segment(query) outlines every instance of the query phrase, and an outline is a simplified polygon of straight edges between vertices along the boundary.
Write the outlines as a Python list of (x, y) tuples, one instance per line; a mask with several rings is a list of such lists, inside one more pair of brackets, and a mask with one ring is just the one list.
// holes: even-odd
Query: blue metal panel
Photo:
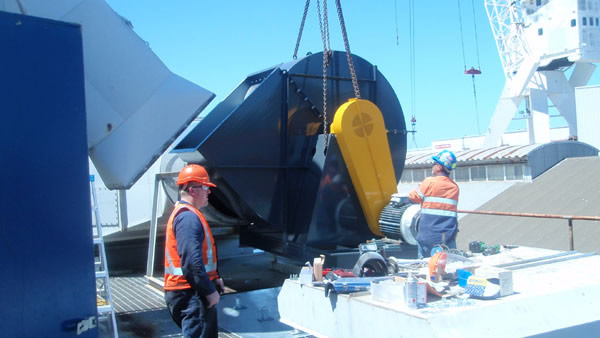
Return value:
[(314, 203), (314, 209), (306, 240), (313, 247), (331, 247), (333, 243), (344, 246), (355, 247), (358, 242), (375, 237), (368, 228), (366, 219), (360, 207), (360, 203), (338, 145), (335, 135), (331, 135), (329, 140), (328, 153), (325, 159), (319, 183), (319, 188)]
[[(0, 196), (0, 256), (3, 262), (0, 283), (0, 328), (2, 337), (77, 337), (76, 324), (83, 318), (96, 315), (96, 301), (88, 168), (83, 65), (81, 31), (78, 25), (7, 13), (0, 11), (0, 111), (3, 119), (0, 125), (0, 132), (2, 192)], [(98, 329), (83, 332), (79, 337), (97, 337)]]

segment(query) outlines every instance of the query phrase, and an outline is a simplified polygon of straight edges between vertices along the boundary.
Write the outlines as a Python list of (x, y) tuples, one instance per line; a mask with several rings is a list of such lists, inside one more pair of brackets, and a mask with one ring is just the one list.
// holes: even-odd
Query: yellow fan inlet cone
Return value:
[(368, 100), (354, 98), (345, 103), (336, 111), (330, 131), (335, 134), (354, 187), (371, 232), (380, 236), (384, 236), (379, 227), (379, 216), (384, 207), (389, 203), (392, 194), (397, 193), (397, 184), (383, 117), (381, 112), (377, 106)]

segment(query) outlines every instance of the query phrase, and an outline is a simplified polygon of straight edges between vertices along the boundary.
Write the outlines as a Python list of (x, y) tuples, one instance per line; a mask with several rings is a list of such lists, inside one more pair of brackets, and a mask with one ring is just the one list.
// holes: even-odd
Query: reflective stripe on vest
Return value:
[(208, 228), (206, 220), (201, 216), (201, 222), (203, 226), (205, 237), (204, 235), (207, 248), (206, 253), (206, 260), (204, 260), (205, 269), (208, 274), (213, 273), (211, 272), (216, 272), (217, 266), (215, 260), (213, 256), (213, 239), (212, 234)]
[(176, 216), (184, 209), (193, 212), (198, 218), (203, 227), (204, 233), (204, 239), (202, 243), (202, 260), (207, 274), (211, 280), (218, 278), (216, 256), (214, 249), (214, 241), (211, 230), (201, 212), (192, 206), (178, 202), (167, 223), (165, 246), (165, 282), (164, 289), (168, 290), (189, 289), (191, 286), (184, 277), (181, 266), (181, 259), (177, 251), (177, 244), (173, 229), (173, 223)]
[(453, 199), (437, 197), (424, 197), (423, 200), (423, 202), (440, 203), (448, 204), (456, 206), (458, 202), (459, 201), (457, 201)]
[(179, 267), (175, 268), (169, 253), (168, 250), (165, 250), (165, 256), (166, 260), (169, 264), (165, 266), (165, 273), (170, 274), (176, 276), (182, 276), (183, 274), (182, 269)]
[(423, 206), (427, 205), (427, 207), (429, 203), (434, 203), (441, 204), (443, 209), (437, 208), (426, 207), (422, 207), (421, 212), (423, 214), (427, 214), (439, 216), (457, 217), (457, 211), (456, 213), (457, 205), (458, 201), (453, 199), (448, 198), (436, 197), (425, 197), (423, 200)]
[[(417, 192), (422, 199), (422, 206), (421, 213), (426, 214), (438, 216), (453, 217), (457, 217), (457, 206), (458, 202), (456, 199), (450, 198), (431, 196), (426, 196), (417, 188)], [(434, 202), (436, 208), (432, 208)]]
[[(203, 246), (203, 259), (205, 270), (209, 275), (216, 273), (217, 267), (216, 261), (213, 255), (213, 240), (212, 233), (208, 227), (208, 225), (206, 221), (202, 215), (194, 209), (184, 204), (179, 204), (178, 208), (182, 209), (186, 209), (195, 213), (199, 218), (203, 227), (204, 232), (205, 236)], [(168, 260), (169, 261), (172, 265), (172, 260)], [(207, 253), (204, 256), (204, 251)], [(206, 251), (204, 248), (206, 244)]]
[(421, 211), (422, 214), (428, 214), (433, 215), (440, 216), (457, 217), (457, 212), (448, 210), (436, 209), (422, 208)]

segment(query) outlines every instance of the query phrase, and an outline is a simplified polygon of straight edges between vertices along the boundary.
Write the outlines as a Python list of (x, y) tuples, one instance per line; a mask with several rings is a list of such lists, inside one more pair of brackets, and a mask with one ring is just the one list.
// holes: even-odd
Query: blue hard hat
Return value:
[(456, 157), (452, 152), (447, 150), (444, 150), (437, 155), (438, 156), (433, 156), (432, 159), (443, 167), (449, 171), (455, 169), (456, 165)]

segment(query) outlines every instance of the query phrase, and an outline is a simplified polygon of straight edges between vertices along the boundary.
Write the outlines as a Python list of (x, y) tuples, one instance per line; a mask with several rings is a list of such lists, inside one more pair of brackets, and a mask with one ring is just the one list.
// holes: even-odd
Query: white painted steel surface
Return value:
[[(512, 79), (524, 69), (523, 64), (527, 59), (538, 60), (540, 66), (547, 66), (551, 61), (566, 57), (573, 62), (600, 62), (600, 33), (597, 29), (596, 19), (600, 13), (600, 2), (596, 0), (550, 0), (534, 1), (484, 0), (487, 13), (507, 79)], [(517, 90), (513, 96), (521, 95)]]
[(306, 337), (303, 335), (295, 335), (293, 328), (281, 323), (277, 309), (277, 303), (276, 299), (279, 292), (280, 288), (271, 288), (223, 295), (217, 305), (219, 327), (232, 333), (231, 337), (244, 337), (248, 338), (259, 337), (270, 337), (274, 338), (293, 337)]
[[(126, 190), (109, 190), (101, 178), (96, 175), (96, 184), (100, 209), (102, 224), (104, 228), (104, 235), (107, 236), (120, 231), (126, 231), (141, 226), (149, 227), (151, 219), (151, 209), (153, 201), (155, 175), (160, 173), (160, 161), (156, 161), (136, 182), (133, 186)], [(172, 210), (172, 205), (164, 193), (162, 188), (158, 191), (157, 212), (158, 217), (168, 217), (168, 213)], [(98, 171), (90, 160), (90, 174), (98, 175)]]
[(133, 31), (131, 23), (116, 13), (102, 0), (68, 0), (58, 1), (36, 0), (0, 0), (0, 10), (75, 23), (82, 25), (88, 143), (89, 154), (106, 186), (111, 189), (126, 189), (132, 186), (186, 127), (206, 106), (215, 95), (210, 92), (172, 73), (151, 50), (147, 43)]
[[(528, 122), (530, 137), (529, 143), (544, 143), (550, 140), (548, 108), (548, 100), (552, 101), (555, 108), (568, 123), (570, 136), (578, 136), (576, 117), (574, 88), (586, 85), (596, 67), (592, 63), (600, 61), (600, 30), (598, 30), (598, 18), (600, 14), (600, 0), (547, 0), (529, 1), (485, 0), (486, 9), (505, 73), (506, 83), (491, 120), (483, 146), (487, 148), (500, 144), (502, 135), (524, 99), (528, 97), (531, 115)], [(565, 77), (565, 72), (572, 64), (576, 66), (569, 79)]]
[(590, 86), (584, 87), (576, 88), (575, 92), (577, 109), (578, 113), (578, 118), (577, 122), (579, 134), (579, 141), (587, 143), (595, 147), (600, 149), (600, 86)]
[[(323, 288), (303, 285), (294, 280), (286, 280), (278, 296), (279, 312), (283, 323), (320, 337), (490, 337), (521, 337), (574, 327), (580, 325), (596, 325), (600, 319), (600, 308), (596, 305), (600, 295), (600, 273), (592, 267), (600, 267), (600, 255), (581, 258), (523, 269), (513, 270), (513, 286), (515, 294), (493, 300), (478, 300), (470, 299), (466, 302), (450, 301), (446, 303), (429, 301), (428, 307), (414, 310), (373, 300), (369, 292), (354, 294), (336, 294), (325, 298)], [(546, 256), (558, 253), (559, 251), (521, 247), (491, 256), (479, 256), (486, 264), (494, 265), (510, 261)]]

